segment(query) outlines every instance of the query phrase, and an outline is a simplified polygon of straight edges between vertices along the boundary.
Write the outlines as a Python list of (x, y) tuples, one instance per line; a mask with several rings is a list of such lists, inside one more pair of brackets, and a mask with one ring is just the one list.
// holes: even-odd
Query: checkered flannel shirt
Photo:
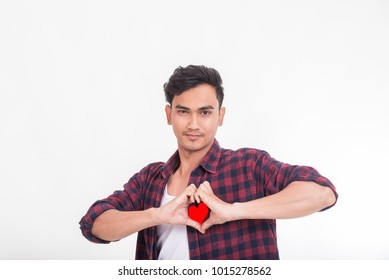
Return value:
[[(293, 181), (313, 181), (323, 186), (331, 188), (337, 197), (336, 189), (331, 182), (311, 167), (286, 164), (275, 160), (267, 152), (249, 148), (243, 148), (236, 151), (222, 148), (215, 138), (213, 145), (200, 164), (191, 174), (189, 183), (198, 186), (205, 181), (209, 182), (215, 195), (224, 201), (229, 203), (250, 201), (274, 194), (280, 191)], [(279, 253), (277, 245), (276, 224), (275, 219), (248, 219), (232, 221), (221, 225), (214, 225), (203, 234), (191, 227), (187, 227), (190, 255), (190, 259), (279, 259)], [(106, 210), (111, 209), (126, 211), (144, 210), (153, 207), (159, 207), (166, 186), (170, 175), (180, 164), (178, 151), (176, 151), (166, 163), (161, 162), (150, 164), (134, 175), (124, 186), (123, 190), (118, 190), (108, 197), (94, 203), (80, 222), (80, 227), (84, 236), (90, 241), (100, 243), (110, 243), (92, 235), (91, 230), (94, 220)], [(138, 232), (136, 254), (136, 259), (158, 259), (158, 255), (156, 227), (151, 227)]]

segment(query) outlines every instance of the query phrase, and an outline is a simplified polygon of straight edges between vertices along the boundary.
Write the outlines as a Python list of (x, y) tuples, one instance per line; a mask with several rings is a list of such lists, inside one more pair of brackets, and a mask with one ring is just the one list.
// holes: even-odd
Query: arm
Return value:
[(254, 211), (246, 208), (261, 207), (260, 214), (261, 218), (270, 219), (295, 218), (305, 216), (321, 210), (326, 209), (335, 204), (337, 197), (336, 191), (334, 186), (329, 180), (318, 173), (316, 169), (308, 166), (302, 166), (286, 164), (276, 160), (265, 152), (260, 152), (253, 163), (253, 176), (257, 184), (259, 191), (263, 191), (260, 202), (256, 203), (253, 202), (243, 206), (244, 210)]
[(202, 233), (211, 226), (215, 224), (221, 224), (230, 221), (241, 219), (278, 219), (295, 218), (305, 216), (321, 210), (334, 204), (336, 200), (335, 194), (330, 188), (322, 186), (313, 182), (296, 181), (291, 183), (283, 190), (275, 194), (261, 198), (246, 202), (229, 204), (221, 200), (214, 195), (211, 187), (207, 181), (202, 184), (194, 195), (197, 201), (201, 200), (208, 205), (211, 210), (211, 216), (202, 226)]
[(115, 209), (111, 209), (106, 211), (96, 218), (93, 224), (92, 230), (92, 234), (96, 237), (103, 240), (110, 241), (115, 241), (121, 239), (141, 230), (159, 224), (156, 213), (156, 208), (151, 208), (146, 210), (140, 211), (120, 211)]
[(278, 193), (259, 199), (243, 203), (234, 203), (231, 208), (232, 209), (230, 217), (235, 220), (238, 219), (279, 219), (296, 218), (312, 214), (334, 204), (336, 200), (335, 194), (333, 192), (330, 188), (322, 186), (314, 182), (309, 182), (297, 181), (291, 183), (284, 189)]
[(191, 185), (184, 190), (184, 192), (175, 198), (175, 199), (159, 208), (151, 208), (141, 211), (120, 211), (115, 209), (111, 209), (106, 211), (97, 217), (93, 224), (92, 233), (97, 238), (108, 241), (113, 241), (121, 239), (146, 228), (163, 224), (182, 224), (194, 227), (198, 230), (200, 230), (200, 224), (190, 219), (187, 213), (187, 208), (190, 202), (193, 202), (193, 195), (196, 190), (195, 185)]

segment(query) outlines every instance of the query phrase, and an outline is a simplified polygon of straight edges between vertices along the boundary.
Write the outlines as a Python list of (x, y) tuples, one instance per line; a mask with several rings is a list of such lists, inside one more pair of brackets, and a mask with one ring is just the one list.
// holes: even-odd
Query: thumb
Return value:
[(201, 227), (201, 232), (204, 233), (205, 233), (205, 231), (213, 225), (215, 224), (212, 221), (212, 217), (211, 217), (205, 221), (204, 222)]
[(190, 227), (194, 228), (200, 232), (203, 233), (201, 225), (197, 222), (193, 220), (189, 219), (188, 220), (186, 224), (188, 226), (192, 226)]

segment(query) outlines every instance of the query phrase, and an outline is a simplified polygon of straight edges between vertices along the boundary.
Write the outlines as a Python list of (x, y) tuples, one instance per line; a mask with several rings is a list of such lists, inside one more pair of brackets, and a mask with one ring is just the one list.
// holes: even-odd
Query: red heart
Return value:
[(190, 205), (188, 209), (188, 215), (192, 220), (196, 221), (201, 224), (209, 217), (210, 211), (210, 210), (206, 204), (202, 202), (198, 203), (200, 204), (195, 203)]

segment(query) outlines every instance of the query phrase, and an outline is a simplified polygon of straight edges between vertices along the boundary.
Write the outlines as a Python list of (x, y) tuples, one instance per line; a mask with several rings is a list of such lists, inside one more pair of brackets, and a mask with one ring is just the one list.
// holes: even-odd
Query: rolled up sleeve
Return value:
[(282, 190), (291, 183), (297, 181), (311, 181), (325, 187), (329, 187), (334, 192), (336, 199), (334, 204), (322, 210), (322, 211), (330, 208), (337, 202), (338, 195), (335, 187), (330, 180), (323, 176), (314, 168), (308, 166), (292, 165), (278, 161), (273, 158), (267, 153), (263, 152), (256, 162), (255, 171), (256, 176), (264, 190), (265, 195), (269, 195), (274, 194)]
[(114, 209), (121, 211), (131, 211), (140, 210), (142, 198), (142, 184), (140, 184), (142, 175), (140, 173), (136, 173), (125, 185), (123, 190), (118, 190), (106, 198), (97, 201), (89, 208), (87, 212), (81, 219), (79, 223), (82, 235), (90, 241), (96, 243), (110, 243), (109, 241), (103, 240), (97, 237), (92, 234), (92, 230), (93, 224), (97, 217), (98, 217), (107, 210)]

